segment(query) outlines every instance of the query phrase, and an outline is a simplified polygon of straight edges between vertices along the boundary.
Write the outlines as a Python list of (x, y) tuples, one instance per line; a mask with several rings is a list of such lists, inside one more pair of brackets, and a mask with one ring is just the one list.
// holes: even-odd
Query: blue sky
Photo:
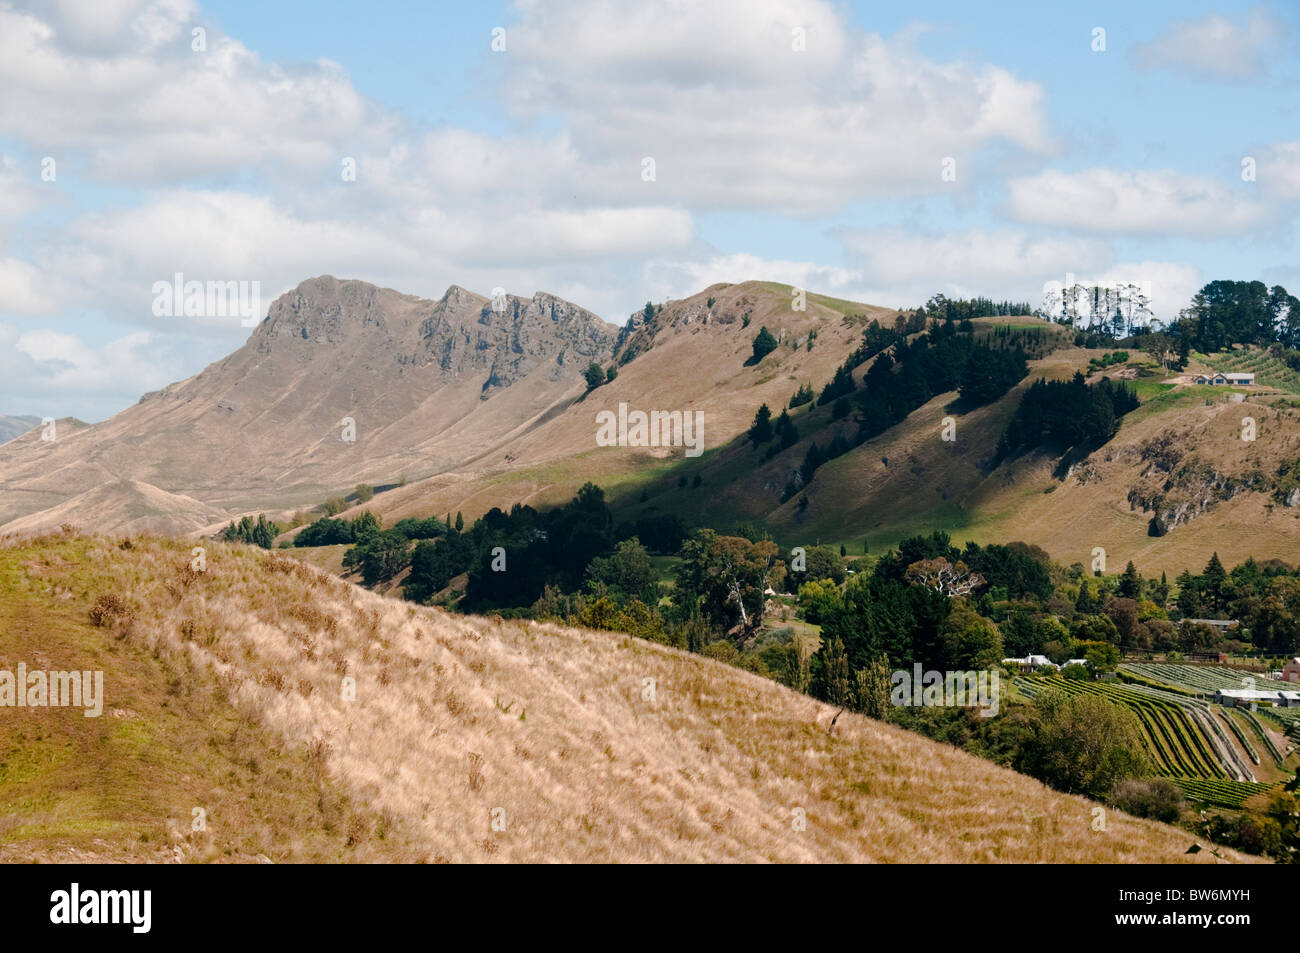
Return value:
[[(529, 0), (515, 4), (277, 3), (120, 0), (0, 3), (0, 305), (0, 412), (104, 419), (145, 392), (194, 373), (239, 345), (249, 333), (236, 318), (155, 315), (153, 284), (182, 272), (188, 280), (259, 282), (262, 313), (276, 296), (318, 273), (359, 278), (436, 298), (453, 282), (480, 292), (557, 293), (619, 324), (648, 298), (683, 297), (715, 282), (763, 278), (881, 305), (919, 304), (935, 292), (1040, 301), (1046, 281), (1150, 282), (1157, 317), (1169, 320), (1205, 280), (1244, 277), (1300, 288), (1295, 217), (1300, 203), (1300, 15), (1281, 3), (831, 4), (810, 0), (704, 3)], [(340, 175), (345, 157), (356, 161), (355, 182)], [(941, 178), (944, 159), (955, 161), (956, 181)], [(504, 31), (505, 50), (491, 50), (494, 28)], [(1243, 181), (1244, 158), (1252, 158), (1257, 176)]]

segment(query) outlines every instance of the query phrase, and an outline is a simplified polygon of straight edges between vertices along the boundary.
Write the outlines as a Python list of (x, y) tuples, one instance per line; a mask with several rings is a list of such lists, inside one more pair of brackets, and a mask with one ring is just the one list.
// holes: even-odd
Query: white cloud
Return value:
[[(520, 21), (508, 29), (509, 51), (503, 93), (519, 116), (562, 116), (577, 153), (600, 174), (590, 184), (607, 196), (655, 194), (705, 207), (754, 207), (806, 212), (835, 208), (857, 197), (930, 193), (956, 187), (941, 180), (941, 160), (950, 156), (964, 163), (997, 141), (1038, 152), (1047, 147), (1039, 87), (997, 67), (930, 62), (898, 40), (890, 42), (852, 27), (834, 7), (816, 0), (764, 0), (750, 4), (682, 4), (665, 0), (629, 5), (601, 0), (582, 4), (539, 1), (520, 5)], [(641, 160), (648, 155), (656, 160), (656, 182), (641, 181)], [(792, 51), (792, 29), (806, 28), (807, 52)]]
[(1204, 78), (1234, 80), (1256, 79), (1264, 74), (1278, 42), (1286, 33), (1285, 25), (1264, 8), (1257, 8), (1249, 13), (1244, 22), (1239, 23), (1214, 13), (1180, 23), (1153, 41), (1136, 48), (1138, 63), (1144, 67), (1172, 67)]
[(197, 10), (190, 3), (79, 4), (65, 14), (65, 3), (41, 3), (32, 14), (0, 6), (0, 83), (7, 93), (0, 100), (0, 130), (40, 144), (58, 158), (85, 151), (93, 176), (112, 181), (157, 183), (193, 176), (225, 173), (253, 163), (329, 171), (343, 154), (344, 144), (355, 149), (390, 138), (397, 120), (360, 97), (339, 65), (324, 61), (290, 68), (264, 63), (258, 56), (209, 25), (204, 52), (191, 50), (190, 31)]
[(43, 283), (40, 271), (27, 262), (12, 258), (0, 258), (0, 313), (23, 314), (27, 315), (49, 313), (56, 310), (56, 304), (42, 287)]
[(772, 260), (745, 253), (738, 253), (686, 260), (659, 259), (647, 263), (642, 273), (647, 297), (655, 301), (690, 296), (713, 284), (720, 283), (739, 283), (750, 280), (780, 282), (811, 291), (835, 295), (860, 287), (858, 274), (850, 269), (830, 267), (807, 261)]
[(1009, 184), (1009, 213), (1019, 221), (1059, 226), (1108, 235), (1167, 235), (1173, 237), (1217, 237), (1242, 233), (1270, 222), (1275, 212), (1260, 201), (1215, 179), (1168, 170), (1154, 171), (1127, 171), (1099, 168), (1072, 173), (1050, 170), (1033, 177), (1014, 180)]
[(57, 417), (71, 414), (92, 420), (103, 416), (103, 406), (133, 403), (143, 392), (161, 387), (173, 379), (166, 366), (175, 362), (165, 342), (159, 342), (145, 332), (135, 332), (93, 347), (76, 335), (45, 328), (22, 332), (10, 325), (0, 324), (0, 405), (10, 413), (30, 413)]
[(1300, 200), (1300, 141), (1277, 144), (1268, 148), (1258, 157), (1257, 180), (1261, 189), (1267, 194), (1281, 200)]
[(844, 230), (838, 234), (849, 259), (860, 262), (865, 278), (876, 284), (887, 282), (911, 287), (918, 283), (943, 284), (966, 293), (996, 296), (999, 288), (1034, 288), (1051, 279), (1062, 280), (1065, 272), (1099, 267), (1109, 258), (1105, 245), (1097, 240), (1078, 238), (1036, 238), (1023, 231), (974, 229), (942, 234), (929, 234), (913, 229), (882, 228), (866, 230)]

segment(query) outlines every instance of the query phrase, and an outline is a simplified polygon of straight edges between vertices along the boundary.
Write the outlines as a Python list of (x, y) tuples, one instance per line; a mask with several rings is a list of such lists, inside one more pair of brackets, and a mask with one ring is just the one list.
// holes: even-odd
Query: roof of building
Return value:
[(1278, 699), (1283, 697), (1293, 700), (1300, 700), (1300, 692), (1290, 691), (1247, 689), (1220, 689), (1215, 692), (1220, 696), (1248, 700)]

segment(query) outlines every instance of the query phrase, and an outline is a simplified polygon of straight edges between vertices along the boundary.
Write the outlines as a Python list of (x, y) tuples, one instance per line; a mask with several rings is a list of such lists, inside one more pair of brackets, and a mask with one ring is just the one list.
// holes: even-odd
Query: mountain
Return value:
[[(58, 435), (55, 441), (18, 440), (0, 447), (0, 522), (38, 513), (95, 490), (131, 484), (143, 493), (173, 494), (205, 505), (204, 513), (185, 503), (159, 529), (186, 533), (206, 525), (207, 517), (254, 508), (309, 506), (360, 481), (384, 484), (437, 472), (515, 440), (583, 393), (583, 372), (591, 361), (608, 362), (619, 331), (589, 312), (546, 293), (494, 301), (453, 286), (436, 302), (363, 283), (326, 276), (308, 280), (277, 300), (243, 347), (195, 376), (146, 395), (135, 406), (102, 423)], [(93, 520), (94, 527), (126, 522), (120, 507), (110, 507)]]
[[(382, 598), (287, 556), (238, 545), (209, 544), (201, 572), (193, 569), (191, 543), (140, 536), (124, 540), (60, 535), (0, 545), (0, 656), (47, 670), (104, 670), (102, 715), (88, 719), (77, 709), (12, 709), (0, 722), (6, 782), (0, 790), (0, 849), (8, 860), (94, 862), (183, 860), (541, 862), (1221, 862), (1247, 859), (1227, 849), (1186, 853), (1195, 839), (1184, 831), (1107, 809), (1105, 831), (1095, 830), (1096, 804), (899, 728), (836, 709), (724, 663), (614, 633), (446, 613)], [(195, 830), (196, 805), (206, 822)]]
[(7, 442), (24, 433), (41, 422), (41, 418), (29, 415), (11, 416), (0, 414), (0, 444)]
[[(1193, 384), (1201, 363), (1168, 378), (1137, 352), (1121, 366), (1098, 371), (1090, 364), (1099, 352), (1077, 347), (1061, 326), (1024, 316), (980, 318), (973, 322), (977, 338), (1011, 330), (1046, 335), (1023, 381), (990, 405), (968, 408), (955, 390), (935, 396), (895, 425), (818, 467), (811, 482), (803, 487), (800, 468), (812, 443), (825, 449), (838, 433), (856, 443), (856, 412), (837, 420), (833, 407), (810, 404), (790, 410), (800, 440), (771, 457), (743, 436), (761, 402), (775, 417), (803, 380), (819, 391), (860, 338), (864, 315), (891, 325), (894, 312), (810, 297), (808, 313), (792, 314), (781, 286), (719, 286), (665, 308), (662, 318), (630, 324), (618, 359), (636, 350), (617, 378), (471, 470), (450, 471), (388, 493), (366, 506), (388, 519), (463, 511), (468, 520), (495, 506), (562, 502), (589, 478), (606, 488), (619, 521), (674, 514), (693, 524), (728, 530), (743, 521), (761, 521), (782, 545), (843, 544), (850, 553), (882, 552), (907, 535), (944, 529), (959, 543), (1020, 540), (1039, 545), (1060, 563), (1090, 565), (1099, 547), (1116, 570), (1131, 559), (1147, 575), (1201, 568), (1214, 550), (1228, 563), (1274, 557), (1293, 562), (1300, 547), (1300, 491), (1277, 497), (1278, 474), (1300, 458), (1297, 396), (1268, 384), (1236, 391)], [(996, 448), (1024, 393), (1035, 379), (1068, 380), (1075, 374), (1129, 378), (1144, 404), (1123, 418), (1116, 437), (1083, 458), (1062, 461), (1063, 448), (1043, 447), (999, 461)], [(594, 412), (621, 402), (648, 409), (705, 408), (707, 453), (695, 459), (674, 451), (594, 446)], [(744, 366), (755, 329), (762, 323), (800, 338), (818, 329), (813, 351), (780, 347), (755, 367)], [(712, 311), (734, 316), (733, 299), (758, 312), (746, 330), (734, 322), (690, 320), (716, 295)], [(873, 365), (870, 360), (852, 371), (858, 384)], [(1241, 439), (1246, 418), (1254, 422), (1254, 440)], [(948, 418), (955, 424), (952, 441), (941, 438)], [(784, 498), (792, 479), (800, 491)]]
[[(683, 448), (597, 445), (597, 414), (605, 410), (616, 414), (621, 403), (630, 411), (702, 413), (705, 455), (691, 465), (698, 465), (749, 429), (759, 405), (766, 403), (776, 417), (802, 383), (819, 389), (860, 342), (863, 328), (871, 319), (892, 325), (895, 310), (808, 293), (802, 310), (795, 310), (790, 286), (753, 281), (738, 284), (717, 284), (689, 297), (657, 305), (654, 315), (634, 314), (619, 336), (616, 379), (599, 387), (506, 446), (433, 477), (383, 494), (367, 507), (389, 518), (464, 510), (467, 518), (495, 506), (507, 508), (516, 502), (543, 504), (566, 500), (589, 479), (608, 489), (633, 488), (662, 479), (683, 460)], [(764, 326), (779, 342), (778, 348), (756, 364), (751, 363), (753, 341)]]

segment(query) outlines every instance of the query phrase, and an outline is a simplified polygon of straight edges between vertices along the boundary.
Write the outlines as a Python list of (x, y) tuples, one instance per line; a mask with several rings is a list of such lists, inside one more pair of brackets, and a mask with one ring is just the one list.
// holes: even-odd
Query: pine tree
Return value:
[(1226, 579), (1226, 573), (1216, 551), (1212, 556), (1201, 576), (1204, 594), (1215, 611), (1221, 610), (1224, 599), (1224, 586)]
[(798, 431), (787, 412), (783, 410), (782, 414), (778, 417), (775, 429), (779, 440), (781, 449), (785, 449), (797, 443), (799, 439)]
[(1118, 592), (1121, 597), (1133, 599), (1139, 598), (1141, 590), (1141, 577), (1136, 570), (1131, 559), (1127, 564), (1118, 584)]
[(1076, 612), (1080, 614), (1094, 614), (1097, 609), (1097, 603), (1092, 595), (1090, 587), (1086, 579), (1080, 580), (1080, 588), (1078, 597), (1075, 604)]
[(764, 402), (756, 413), (753, 424), (750, 429), (748, 435), (755, 448), (760, 444), (769, 442), (773, 439), (774, 433), (771, 421), (771, 411)]
[(464, 523), (462, 513), (458, 511), (455, 522), (455, 529), (457, 533), (461, 533), (463, 531)]
[(764, 325), (752, 343), (753, 353), (752, 363), (756, 364), (778, 347), (778, 343), (776, 339)]

